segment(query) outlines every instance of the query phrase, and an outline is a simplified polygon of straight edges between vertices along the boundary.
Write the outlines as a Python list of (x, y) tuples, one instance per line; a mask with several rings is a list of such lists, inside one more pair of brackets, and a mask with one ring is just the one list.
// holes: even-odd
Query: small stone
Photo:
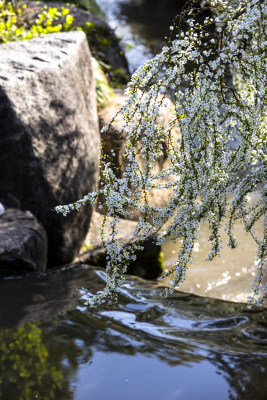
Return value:
[(0, 215), (4, 214), (5, 210), (5, 209), (2, 203), (0, 203)]
[(30, 211), (22, 211), (17, 209), (7, 208), (4, 214), (0, 216), (0, 271), (6, 272), (26, 270), (44, 271), (46, 269), (47, 259), (47, 236), (44, 229)]

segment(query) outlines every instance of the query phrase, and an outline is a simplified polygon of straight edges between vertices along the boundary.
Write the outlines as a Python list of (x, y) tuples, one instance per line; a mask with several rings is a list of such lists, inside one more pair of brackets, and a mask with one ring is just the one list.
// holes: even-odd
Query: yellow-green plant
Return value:
[(65, 7), (56, 8), (54, 7), (45, 6), (35, 19), (31, 23), (27, 17), (26, 19), (27, 11), (27, 7), (25, 3), (15, 9), (10, 1), (6, 1), (0, 0), (0, 43), (4, 43), (12, 41), (27, 40), (40, 35), (49, 33), (72, 30), (73, 16), (69, 15), (69, 9)]

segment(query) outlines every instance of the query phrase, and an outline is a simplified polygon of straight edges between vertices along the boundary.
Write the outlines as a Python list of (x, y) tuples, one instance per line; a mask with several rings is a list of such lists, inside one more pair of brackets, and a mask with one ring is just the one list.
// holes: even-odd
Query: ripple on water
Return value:
[(228, 329), (233, 329), (233, 328), (249, 322), (249, 318), (244, 316), (234, 316), (229, 318), (219, 319), (211, 321), (203, 321), (194, 323), (193, 326), (195, 328), (208, 330), (217, 329), (215, 330)]
[(259, 343), (263, 345), (267, 345), (267, 330), (263, 328), (251, 329), (253, 328), (246, 328), (242, 330), (242, 333), (247, 337), (256, 343)]

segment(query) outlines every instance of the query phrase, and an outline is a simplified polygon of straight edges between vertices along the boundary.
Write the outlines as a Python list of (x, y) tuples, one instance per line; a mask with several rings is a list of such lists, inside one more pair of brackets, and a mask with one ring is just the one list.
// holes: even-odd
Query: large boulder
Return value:
[(5, 205), (5, 199), (18, 199), (21, 209), (31, 211), (43, 225), (48, 235), (48, 267), (70, 262), (77, 254), (89, 227), (91, 210), (89, 206), (83, 208), (77, 213), (71, 213), (67, 218), (53, 212), (55, 206), (74, 202), (89, 192), (96, 190), (98, 179), (99, 145), (99, 133), (94, 80), (91, 65), (91, 58), (85, 34), (81, 31), (46, 35), (32, 40), (5, 44), (1, 44), (0, 85), (0, 157), (1, 161), (0, 176), (0, 200)]
[(0, 217), (0, 270), (3, 271), (8, 272), (16, 270), (20, 271), (26, 269), (41, 271), (44, 271), (46, 267), (47, 257), (47, 236), (44, 229), (31, 212), (14, 209), (9, 208)]

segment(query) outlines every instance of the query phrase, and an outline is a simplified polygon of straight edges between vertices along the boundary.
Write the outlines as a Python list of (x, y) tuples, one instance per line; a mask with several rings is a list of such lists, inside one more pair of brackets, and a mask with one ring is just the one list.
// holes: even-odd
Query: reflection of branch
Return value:
[(217, 366), (219, 370), (223, 372), (225, 378), (228, 382), (229, 386), (229, 399), (233, 400), (237, 400), (241, 399), (245, 400), (249, 400), (253, 398), (261, 400), (260, 399), (265, 399), (264, 386), (266, 375), (266, 359), (264, 356), (243, 354), (244, 355), (224, 355), (218, 352), (209, 360)]

